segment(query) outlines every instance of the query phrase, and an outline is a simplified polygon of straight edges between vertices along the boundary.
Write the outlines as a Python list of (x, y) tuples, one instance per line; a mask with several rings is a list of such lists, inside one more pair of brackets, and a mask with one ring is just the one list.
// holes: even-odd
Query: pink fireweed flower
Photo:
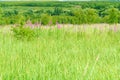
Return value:
[(34, 25), (35, 28), (39, 28), (39, 23), (37, 21)]
[(32, 23), (27, 25), (29, 26), (27, 27), (34, 28), (34, 26)]
[(26, 23), (27, 26), (31, 28), (35, 27), (34, 26), (30, 20), (29, 19)]
[(62, 28), (61, 27), (60, 24), (57, 25), (58, 29)]
[(56, 25), (57, 23), (57, 28), (60, 29), (61, 27), (61, 26), (57, 21)]
[(115, 25), (114, 30), (114, 32), (117, 32), (117, 27)]

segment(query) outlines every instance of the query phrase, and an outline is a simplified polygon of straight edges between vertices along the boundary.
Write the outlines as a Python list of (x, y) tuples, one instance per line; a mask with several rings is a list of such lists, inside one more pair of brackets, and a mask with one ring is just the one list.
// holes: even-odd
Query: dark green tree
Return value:
[(54, 15), (60, 15), (62, 12), (63, 14), (63, 12), (62, 8), (55, 7), (53, 14)]

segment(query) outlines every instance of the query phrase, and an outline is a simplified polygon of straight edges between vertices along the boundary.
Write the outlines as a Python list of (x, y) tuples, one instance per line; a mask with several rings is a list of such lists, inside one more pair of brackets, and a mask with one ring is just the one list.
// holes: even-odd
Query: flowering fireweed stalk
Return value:
[[(49, 29), (45, 29), (43, 28), (37, 29), (38, 31), (39, 32), (35, 31), (35, 33), (39, 33), (39, 37), (35, 38), (30, 41), (16, 40), (13, 35), (14, 32), (5, 34), (4, 31), (8, 29), (8, 27), (1, 28), (0, 31), (0, 79), (3, 80), (15, 80), (13, 79), (20, 80), (31, 80), (29, 79), (36, 80), (119, 80), (120, 78), (120, 49), (119, 44), (120, 46), (120, 33), (119, 31), (115, 32), (109, 31), (109, 28), (105, 28), (105, 31), (100, 32), (99, 30), (93, 31), (93, 28), (88, 26), (84, 35), (81, 36), (81, 28), (77, 28), (80, 29), (80, 30), (77, 31), (78, 35), (76, 37), (76, 33), (73, 26), (71, 29), (67, 29), (71, 27), (62, 27), (62, 29), (53, 28)], [(30, 31), (33, 30), (37, 30), (35, 29), (31, 29), (30, 27)], [(80, 25), (76, 27), (80, 27), (82, 25)], [(100, 24), (100, 26), (104, 26), (102, 25)], [(108, 30), (110, 34), (108, 34)]]
[(57, 22), (56, 21), (57, 28), (60, 29), (61, 27), (61, 25)]
[(41, 22), (37, 22), (33, 24), (29, 19), (23, 27), (29, 27), (33, 29), (34, 28), (40, 28), (41, 26)]

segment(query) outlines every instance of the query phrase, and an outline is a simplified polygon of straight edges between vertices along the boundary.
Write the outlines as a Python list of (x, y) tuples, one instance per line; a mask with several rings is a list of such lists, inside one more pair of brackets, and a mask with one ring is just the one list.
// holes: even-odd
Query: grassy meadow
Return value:
[(40, 27), (37, 33), (39, 33), (39, 37), (34, 39), (30, 41), (24, 40), (18, 40), (13, 36), (13, 32), (11, 31), (10, 27), (4, 27), (0, 28), (0, 80), (119, 80), (120, 78), (120, 31), (118, 30), (119, 26), (120, 25), (102, 25), (98, 24), (100, 25), (95, 24), (97, 25), (65, 25), (59, 28), (49, 27)]

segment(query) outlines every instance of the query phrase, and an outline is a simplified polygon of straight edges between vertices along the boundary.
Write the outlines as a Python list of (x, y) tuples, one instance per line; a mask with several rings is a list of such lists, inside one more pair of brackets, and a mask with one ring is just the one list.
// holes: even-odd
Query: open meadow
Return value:
[(0, 0), (0, 80), (120, 80), (120, 0)]
[(40, 35), (29, 40), (27, 39), (17, 39), (15, 35), (16, 34), (12, 28), (5, 27), (1, 27), (0, 30), (0, 80), (119, 80), (120, 78), (120, 37), (119, 24), (117, 25), (99, 24), (95, 24), (97, 25), (63, 25), (51, 27), (48, 27), (30, 28), (30, 30), (35, 30), (35, 33)]

